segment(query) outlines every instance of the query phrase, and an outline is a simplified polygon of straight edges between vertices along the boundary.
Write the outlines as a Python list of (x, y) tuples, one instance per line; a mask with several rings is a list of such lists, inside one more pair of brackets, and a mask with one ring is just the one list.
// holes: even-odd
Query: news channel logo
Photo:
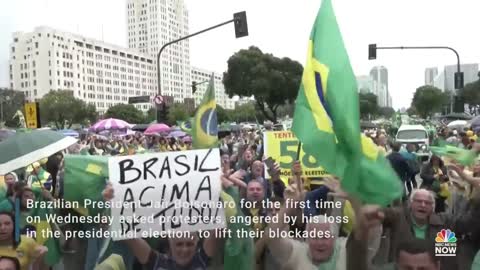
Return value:
[(457, 243), (457, 238), (455, 237), (455, 233), (453, 232), (449, 229), (442, 229), (441, 231), (437, 233), (437, 235), (435, 239), (435, 255), (438, 256), (456, 256), (456, 250), (457, 246), (456, 241)]

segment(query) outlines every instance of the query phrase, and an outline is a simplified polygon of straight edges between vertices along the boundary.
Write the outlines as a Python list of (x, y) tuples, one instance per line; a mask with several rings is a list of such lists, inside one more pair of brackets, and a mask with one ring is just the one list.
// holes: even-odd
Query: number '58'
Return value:
[[(291, 168), (293, 162), (297, 156), (298, 142), (292, 140), (288, 141), (280, 141), (280, 167), (286, 169)], [(302, 165), (306, 168), (312, 169), (317, 168), (320, 166), (314, 157), (305, 153), (302, 144), (302, 152), (303, 152), (300, 156)]]

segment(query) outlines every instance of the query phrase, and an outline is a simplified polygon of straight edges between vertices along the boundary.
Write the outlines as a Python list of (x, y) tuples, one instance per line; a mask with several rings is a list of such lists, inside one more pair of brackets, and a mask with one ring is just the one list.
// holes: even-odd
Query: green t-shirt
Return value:
[(413, 218), (412, 216), (412, 218), (413, 228), (415, 237), (419, 239), (426, 239), (426, 237), (427, 225), (420, 226), (416, 224)]

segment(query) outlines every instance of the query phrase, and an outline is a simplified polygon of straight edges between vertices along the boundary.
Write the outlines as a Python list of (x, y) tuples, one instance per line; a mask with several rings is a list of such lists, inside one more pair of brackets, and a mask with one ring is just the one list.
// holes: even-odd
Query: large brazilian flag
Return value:
[(211, 148), (217, 145), (218, 137), (218, 127), (217, 120), (216, 105), (214, 83), (214, 75), (212, 74), (207, 90), (204, 95), (202, 102), (199, 106), (193, 120), (192, 127), (192, 131), (193, 147), (196, 149), (200, 149)]
[(343, 190), (366, 202), (386, 205), (401, 195), (400, 181), (384, 157), (378, 153), (378, 149), (369, 139), (362, 137), (360, 132), (359, 103), (356, 81), (334, 12), (331, 0), (323, 0), (312, 30), (308, 46), (308, 54), (296, 103), (292, 130), (296, 136), (304, 145), (304, 151), (315, 157), (327, 171), (341, 178)]

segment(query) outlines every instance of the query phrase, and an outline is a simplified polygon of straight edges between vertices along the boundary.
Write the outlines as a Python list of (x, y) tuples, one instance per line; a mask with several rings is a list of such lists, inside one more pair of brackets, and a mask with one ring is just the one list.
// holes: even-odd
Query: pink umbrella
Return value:
[(105, 119), (98, 122), (91, 127), (90, 130), (93, 131), (97, 132), (107, 130), (119, 130), (128, 129), (132, 127), (132, 125), (122, 120), (111, 118), (107, 119)]
[(171, 129), (170, 128), (168, 125), (161, 123), (157, 124), (153, 124), (151, 125), (145, 130), (144, 134), (149, 135), (151, 135), (163, 132), (167, 132)]

